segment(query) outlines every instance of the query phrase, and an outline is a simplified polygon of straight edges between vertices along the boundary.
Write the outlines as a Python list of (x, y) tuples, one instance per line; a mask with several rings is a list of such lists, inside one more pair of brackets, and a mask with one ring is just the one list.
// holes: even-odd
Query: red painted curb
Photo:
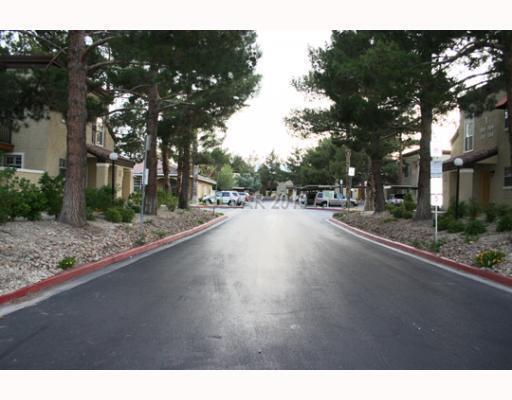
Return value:
[(476, 275), (508, 287), (512, 287), (512, 277), (504, 276), (488, 270), (484, 270), (461, 263), (455, 261), (441, 256), (439, 256), (434, 253), (416, 248), (412, 246), (408, 245), (388, 239), (382, 237), (351, 226), (336, 219), (331, 218), (328, 220), (343, 227), (348, 230), (372, 240), (400, 250), (411, 253), (415, 255), (440, 264), (469, 273), (469, 274)]
[[(346, 213), (346, 208), (324, 207), (325, 208), (317, 207), (306, 207), (302, 209), (308, 210), (327, 211), (342, 212)], [(353, 209), (352, 206), (351, 209)], [(353, 212), (355, 211), (350, 211)]]
[(0, 305), (11, 301), (42, 290), (43, 289), (65, 282), (73, 278), (87, 274), (103, 268), (112, 264), (119, 262), (148, 251), (187, 237), (204, 230), (217, 223), (228, 218), (227, 216), (221, 216), (203, 224), (195, 227), (186, 231), (180, 232), (141, 246), (129, 249), (119, 253), (111, 255), (99, 260), (77, 266), (30, 285), (0, 296)]

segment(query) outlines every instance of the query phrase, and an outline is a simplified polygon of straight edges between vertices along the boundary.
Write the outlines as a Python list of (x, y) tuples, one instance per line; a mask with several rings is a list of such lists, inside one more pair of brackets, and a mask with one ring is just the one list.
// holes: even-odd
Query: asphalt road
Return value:
[(228, 222), (206, 233), (31, 306), (0, 318), (0, 368), (6, 369), (512, 369), (512, 294), (439, 268), (355, 237), (326, 223), (329, 212), (267, 209), (229, 211), (232, 217)]

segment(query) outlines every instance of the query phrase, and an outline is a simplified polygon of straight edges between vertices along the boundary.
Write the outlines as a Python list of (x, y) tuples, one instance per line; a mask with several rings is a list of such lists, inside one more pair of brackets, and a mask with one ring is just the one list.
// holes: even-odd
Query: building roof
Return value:
[[(406, 152), (405, 151), (402, 155), (402, 159), (403, 158), (414, 156), (419, 154), (419, 148), (413, 150)], [(448, 150), (442, 150), (443, 155), (450, 155), (452, 151)]]
[[(99, 160), (103, 162), (111, 162), (109, 156), (112, 152), (102, 147), (90, 144), (86, 144), (87, 152), (95, 156)], [(135, 164), (135, 162), (127, 158), (119, 155), (116, 164), (126, 167), (133, 168)]]
[[(133, 169), (133, 176), (141, 176), (143, 169), (143, 163), (136, 163)], [(207, 183), (214, 185), (216, 184), (216, 181), (206, 176), (198, 175), (198, 180)], [(164, 177), (163, 168), (163, 164), (161, 160), (158, 160), (157, 165), (157, 177)], [(169, 168), (169, 176), (173, 177), (177, 177), (177, 166), (170, 163)], [(193, 175), (191, 173), (190, 178), (193, 178)]]
[(476, 150), (456, 156), (454, 156), (447, 160), (443, 162), (443, 171), (447, 171), (457, 169), (453, 162), (457, 158), (461, 158), (463, 161), (463, 167), (470, 166), (475, 163), (498, 154), (498, 150), (497, 146), (494, 147), (480, 150)]

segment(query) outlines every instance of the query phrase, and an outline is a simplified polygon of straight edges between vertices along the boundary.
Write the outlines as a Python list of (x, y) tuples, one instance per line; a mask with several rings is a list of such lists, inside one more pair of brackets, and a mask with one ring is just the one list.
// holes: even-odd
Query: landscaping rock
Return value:
[[(366, 212), (352, 212), (347, 219), (347, 214), (335, 214), (336, 218), (355, 227), (389, 239), (413, 246), (424, 250), (433, 251), (434, 231), (431, 221), (418, 221), (394, 218), (388, 212), (377, 214)], [(438, 254), (447, 258), (476, 267), (475, 258), (478, 253), (484, 250), (495, 249), (503, 252), (507, 255), (505, 261), (492, 269), (496, 272), (508, 276), (512, 276), (512, 234), (509, 232), (497, 233), (495, 224), (488, 224), (486, 233), (482, 234), (477, 238), (466, 238), (463, 233), (449, 233), (445, 231), (438, 232), (438, 240), (442, 243)]]

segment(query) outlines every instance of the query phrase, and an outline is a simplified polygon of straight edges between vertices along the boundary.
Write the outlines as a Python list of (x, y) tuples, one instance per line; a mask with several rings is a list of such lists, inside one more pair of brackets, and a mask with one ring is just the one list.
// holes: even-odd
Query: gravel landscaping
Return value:
[[(406, 244), (425, 250), (434, 251), (433, 244), (434, 230), (430, 221), (415, 221), (408, 219), (396, 219), (387, 212), (376, 215), (368, 212), (353, 212), (347, 217), (346, 213), (333, 215), (334, 217), (357, 228)], [(485, 250), (495, 249), (505, 253), (505, 261), (493, 267), (494, 271), (503, 275), (512, 276), (512, 232), (506, 232), (500, 233), (496, 232), (496, 225), (492, 223), (487, 225), (487, 232), (480, 235), (476, 238), (468, 239), (461, 233), (449, 233), (445, 231), (438, 232), (438, 239), (441, 245), (437, 254), (468, 265), (476, 266), (475, 258), (478, 253)]]
[[(75, 257), (77, 265), (97, 260), (142, 244), (140, 227), (137, 214), (131, 223), (114, 223), (108, 222), (98, 216), (95, 221), (90, 221), (84, 228), (75, 228), (49, 219), (33, 222), (28, 221), (10, 222), (0, 225), (0, 294), (4, 294), (54, 275), (62, 271), (58, 266), (59, 261), (67, 257)], [(209, 221), (217, 216), (210, 211), (192, 209), (188, 211), (178, 210), (174, 212), (160, 210), (158, 216), (146, 216), (146, 222), (144, 226), (144, 239), (146, 243), (189, 229)]]

